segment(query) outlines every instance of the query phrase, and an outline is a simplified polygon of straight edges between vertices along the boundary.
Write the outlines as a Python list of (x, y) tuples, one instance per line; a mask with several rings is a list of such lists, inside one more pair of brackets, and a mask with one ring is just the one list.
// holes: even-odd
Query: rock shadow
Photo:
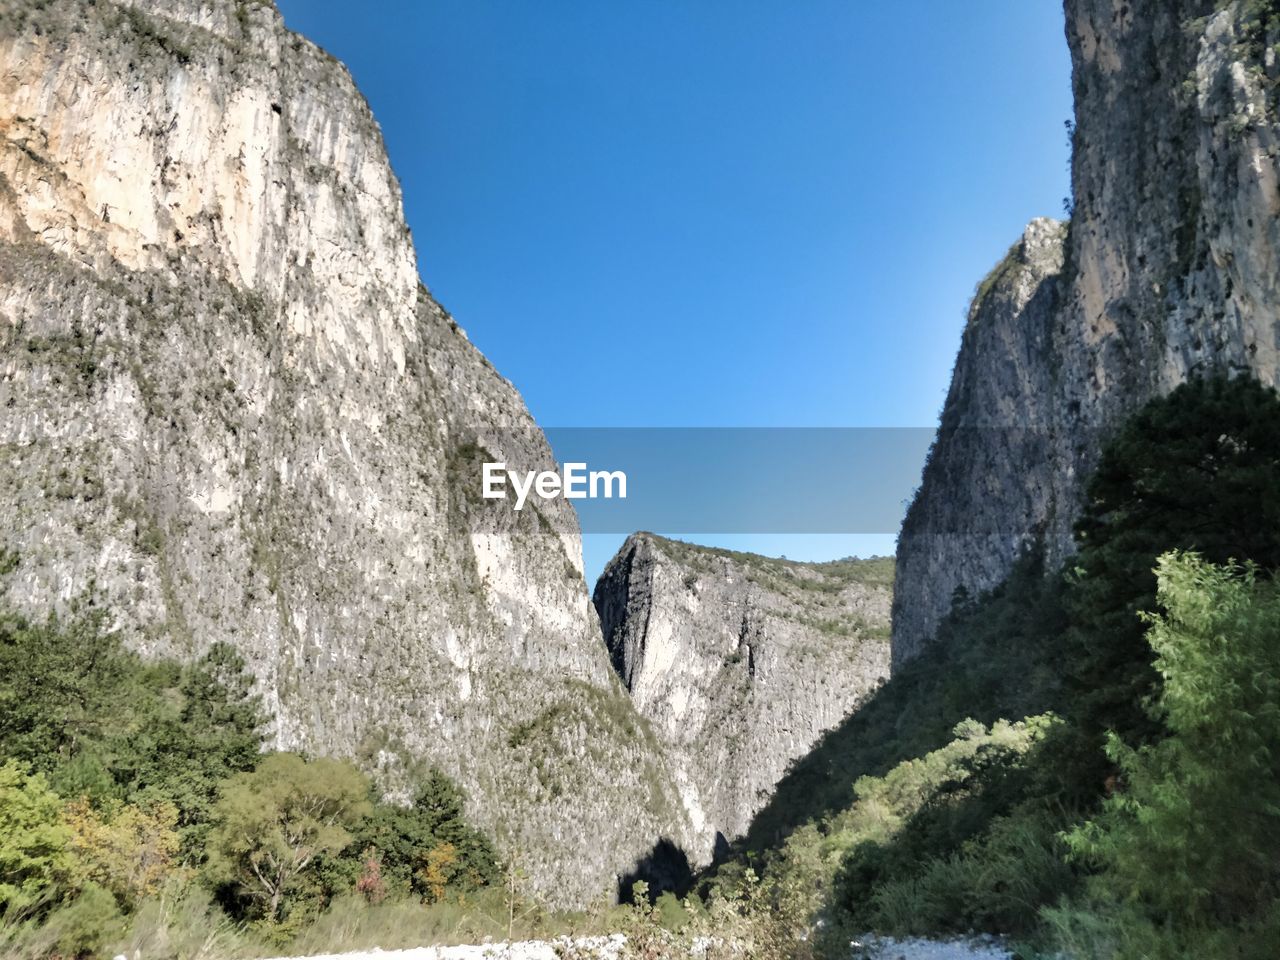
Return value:
[(688, 857), (682, 848), (668, 838), (661, 838), (647, 854), (638, 860), (630, 871), (619, 877), (617, 887), (618, 903), (630, 904), (634, 902), (633, 889), (635, 883), (642, 881), (648, 884), (648, 898), (651, 902), (663, 893), (670, 892), (679, 898), (685, 897), (693, 886), (693, 873)]

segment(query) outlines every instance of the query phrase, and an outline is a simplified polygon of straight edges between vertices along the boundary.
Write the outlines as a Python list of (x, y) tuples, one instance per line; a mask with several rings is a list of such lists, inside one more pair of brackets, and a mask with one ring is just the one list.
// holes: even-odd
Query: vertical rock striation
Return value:
[(742, 835), (792, 760), (806, 753), (824, 731), (835, 725), (888, 675), (888, 624), (893, 567), (888, 559), (807, 564), (697, 546), (642, 533), (631, 536), (604, 570), (593, 595), (613, 665), (670, 758), (697, 840), (687, 852), (694, 863), (705, 864), (722, 843)]
[(893, 634), (893, 661), (899, 664), (922, 650), (960, 585), (973, 593), (998, 584), (1022, 550), (1041, 543), (1052, 563), (1071, 550), (1070, 532), (1103, 434), (1129, 412), (1191, 377), (1209, 372), (1248, 373), (1274, 385), (1280, 356), (1280, 172), (1277, 167), (1280, 6), (1270, 0), (1143, 0), (1066, 0), (1066, 33), (1072, 56), (1076, 117), (1073, 136), (1073, 210), (1070, 226), (1037, 220), (975, 295), (933, 453), (900, 537)]
[(502, 529), (477, 521), (478, 463), (491, 454), (525, 470), (552, 465), (551, 452), (513, 387), (496, 373), (420, 283), (399, 194), (375, 121), (340, 63), (284, 28), (275, 7), (260, 0), (4, 0), (0, 13), (0, 540), (21, 562), (0, 584), (9, 603), (38, 613), (95, 588), (130, 644), (146, 653), (192, 657), (216, 641), (230, 641), (248, 658), (274, 716), (277, 747), (357, 757), (395, 785), (421, 760), (439, 765), (466, 785), (474, 814), (524, 866), (554, 904), (578, 904), (607, 889), (663, 836), (682, 841), (688, 824), (654, 740), (610, 669), (583, 580), (577, 520), (561, 502), (543, 505)]

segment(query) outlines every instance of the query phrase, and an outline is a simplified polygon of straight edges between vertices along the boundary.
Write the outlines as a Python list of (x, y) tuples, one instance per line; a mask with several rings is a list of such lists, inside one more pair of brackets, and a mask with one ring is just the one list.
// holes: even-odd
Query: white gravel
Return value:
[(1012, 954), (997, 938), (987, 937), (948, 940), (883, 938), (870, 935), (852, 943), (852, 957), (856, 960), (932, 960), (1010, 960)]
[[(559, 960), (555, 948), (556, 941), (520, 941), (510, 943), (502, 942), (477, 945), (437, 946), (384, 951), (376, 948), (366, 951), (287, 958), (271, 958), (271, 960)], [(584, 951), (592, 950), (602, 960), (614, 960), (619, 954), (626, 937), (617, 934), (607, 937), (584, 937), (573, 940), (574, 947)]]
[[(851, 944), (850, 960), (1010, 960), (1012, 955), (997, 938), (983, 937), (950, 940), (899, 939), (867, 936)], [(554, 941), (522, 941), (522, 942), (459, 946), (443, 946), (383, 951), (376, 948), (368, 951), (287, 958), (272, 958), (272, 960), (558, 960)], [(616, 960), (625, 941), (622, 935), (616, 934), (608, 937), (578, 938), (572, 942), (579, 951), (591, 951), (602, 960)]]

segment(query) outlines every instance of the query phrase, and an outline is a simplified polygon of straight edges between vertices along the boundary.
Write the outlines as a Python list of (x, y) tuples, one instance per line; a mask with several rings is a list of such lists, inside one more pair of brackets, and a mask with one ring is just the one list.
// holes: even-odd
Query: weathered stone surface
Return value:
[(130, 643), (144, 652), (188, 657), (223, 639), (245, 652), (273, 713), (278, 747), (356, 756), (395, 786), (419, 760), (438, 764), (467, 787), (473, 813), (556, 903), (580, 903), (606, 889), (662, 836), (683, 842), (687, 821), (654, 740), (610, 669), (584, 583), (577, 520), (561, 502), (545, 504), (501, 532), (473, 523), (480, 460), (489, 452), (522, 469), (550, 467), (552, 454), (513, 387), (495, 372), (419, 282), (415, 257), (377, 125), (342, 65), (284, 27), (272, 4), (239, 0), (142, 0), (130, 3), (2, 0), (0, 21), (0, 541), (20, 552), (20, 566), (1, 585), (9, 602), (38, 613), (95, 587)]
[(592, 595), (615, 669), (671, 760), (697, 840), (686, 852), (695, 864), (708, 863), (716, 844), (742, 835), (792, 760), (805, 754), (823, 732), (841, 720), (888, 675), (888, 627), (893, 565), (888, 559), (809, 564), (703, 547), (642, 533), (631, 536), (603, 572)]
[(1103, 433), (1142, 402), (1201, 372), (1248, 372), (1274, 385), (1280, 360), (1280, 210), (1275, 46), (1280, 16), (1273, 3), (1216, 3), (1211, 0), (1067, 0), (1065, 5), (1076, 105), (1073, 166), (1074, 211), (1069, 229), (1039, 221), (975, 296), (935, 448), (899, 542), (893, 647), (895, 664), (918, 654), (961, 584), (974, 593), (1000, 582), (1023, 547), (1042, 539), (1052, 563), (1070, 551), (1070, 530)]

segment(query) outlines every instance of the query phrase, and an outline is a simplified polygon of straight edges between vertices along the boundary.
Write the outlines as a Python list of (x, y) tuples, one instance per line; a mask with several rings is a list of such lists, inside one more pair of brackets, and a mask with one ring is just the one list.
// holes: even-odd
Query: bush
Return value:
[(469, 890), (493, 883), (499, 876), (496, 854), (488, 839), (467, 822), (464, 811), (464, 796), (459, 787), (440, 771), (431, 770), (417, 791), (413, 802), (408, 808), (374, 800), (371, 813), (353, 830), (353, 840), (345, 854), (347, 860), (365, 862), (372, 851), (377, 861), (381, 880), (391, 891), (410, 892), (429, 903), (443, 899), (447, 889)]
[(1054, 854), (1061, 822), (1023, 799), (1039, 779), (1044, 748), (1061, 728), (1058, 719), (1043, 715), (1014, 725), (1001, 721), (990, 729), (968, 720), (956, 726), (956, 740), (922, 758), (904, 762), (883, 778), (864, 778), (855, 786), (859, 801), (846, 813), (831, 820), (825, 841), (844, 853), (832, 887), (831, 924), (823, 944), (834, 954), (843, 949), (850, 937), (869, 930), (905, 935), (966, 932), (972, 929), (1014, 931), (1033, 925), (1042, 897), (1053, 899), (1070, 883), (1067, 869)]
[(94, 883), (110, 891), (122, 906), (131, 907), (141, 898), (154, 894), (175, 869), (180, 839), (176, 831), (177, 811), (173, 804), (159, 803), (145, 810), (131, 805), (119, 805), (104, 813), (93, 809), (87, 800), (82, 799), (66, 805), (62, 815), (70, 836), (68, 848), (73, 857), (75, 877), (79, 883)]
[(43, 939), (51, 943), (59, 954), (69, 957), (79, 957), (101, 953), (111, 943), (124, 933), (125, 919), (112, 893), (92, 883), (85, 886), (73, 900), (50, 913), (41, 932)]
[[(1142, 703), (1157, 692), (1158, 674), (1153, 670), (1142, 615), (1156, 608), (1155, 558), (1171, 550), (1193, 550), (1212, 563), (1252, 560), (1268, 571), (1280, 567), (1280, 396), (1254, 379), (1217, 377), (1186, 382), (1165, 397), (1151, 401), (1126, 422), (1106, 444), (1096, 472), (1088, 485), (1085, 508), (1076, 530), (1079, 552), (1071, 568), (1067, 604), (1071, 625), (1060, 660), (1068, 683), (1070, 716), (1089, 739), (1089, 749), (1100, 759), (1105, 731), (1115, 731), (1134, 742), (1160, 736), (1160, 721), (1148, 715)], [(1111, 771), (1099, 762), (1091, 772), (1098, 788)]]
[(0, 755), (23, 760), (40, 772), (51, 773), (80, 757), (85, 750), (105, 743), (125, 724), (123, 717), (138, 667), (137, 658), (123, 650), (119, 638), (105, 629), (105, 612), (83, 599), (71, 619), (51, 617), (38, 624), (11, 612), (0, 613)]

